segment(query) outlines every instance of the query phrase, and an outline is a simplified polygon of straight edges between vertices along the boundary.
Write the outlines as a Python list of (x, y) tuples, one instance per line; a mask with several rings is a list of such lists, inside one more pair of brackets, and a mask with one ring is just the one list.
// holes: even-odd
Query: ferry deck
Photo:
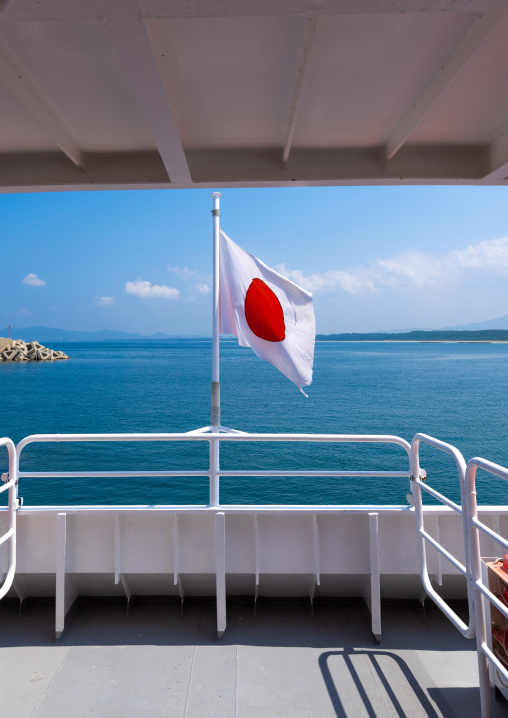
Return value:
[[(228, 604), (229, 623), (222, 640), (217, 641), (214, 601), (190, 600), (181, 615), (179, 602), (134, 600), (127, 613), (125, 602), (82, 602), (76, 609), (61, 640), (55, 643), (52, 627), (54, 604), (35, 601), (20, 610), (18, 601), (7, 602), (0, 612), (3, 697), (1, 715), (12, 718), (48, 718), (56, 715), (73, 716), (180, 718), (257, 718), (261, 716), (296, 716), (305, 718), (477, 718), (480, 714), (477, 661), (473, 643), (462, 637), (432, 603), (424, 611), (417, 602), (383, 604), (383, 641), (379, 645), (372, 636), (365, 607), (357, 600), (316, 603), (313, 616), (309, 602), (261, 602), (254, 613), (252, 600)], [(508, 716), (507, 706), (503, 699), (493, 702), (493, 717)]]

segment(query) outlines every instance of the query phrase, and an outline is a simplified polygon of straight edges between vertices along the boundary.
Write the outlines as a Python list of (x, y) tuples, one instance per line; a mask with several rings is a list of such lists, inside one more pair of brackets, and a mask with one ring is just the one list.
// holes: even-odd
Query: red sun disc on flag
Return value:
[(258, 337), (264, 340), (272, 342), (282, 342), (285, 338), (285, 326), (283, 310), (279, 300), (275, 294), (264, 281), (257, 278), (252, 280), (246, 294), (244, 306), (247, 323), (252, 332)]

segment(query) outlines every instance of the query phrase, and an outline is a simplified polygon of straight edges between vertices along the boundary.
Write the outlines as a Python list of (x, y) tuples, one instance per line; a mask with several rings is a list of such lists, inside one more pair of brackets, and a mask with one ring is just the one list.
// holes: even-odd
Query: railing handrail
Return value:
[(8, 452), (9, 460), (9, 464), (10, 468), (15, 459), (16, 455), (16, 448), (13, 442), (10, 438), (6, 437), (2, 437), (0, 440), (0, 447), (6, 446)]
[(32, 443), (70, 442), (95, 442), (178, 441), (261, 442), (290, 442), (337, 443), (384, 443), (400, 445), (410, 457), (411, 445), (404, 439), (395, 435), (359, 434), (320, 434), (298, 433), (186, 433), (167, 433), (120, 433), (40, 434), (30, 435), (21, 440), (16, 447), (18, 457), (26, 446)]
[[(460, 451), (454, 446), (423, 433), (417, 433), (413, 439), (411, 445), (411, 463), (412, 479), (415, 489), (414, 493), (420, 575), (426, 592), (434, 602), (460, 632), (467, 638), (474, 638), (476, 630), (474, 615), (474, 592), (471, 579), (469, 542), (467, 521), (464, 520), (466, 502), (465, 493), (465, 479), (466, 463)], [(466, 567), (463, 565), (438, 542), (425, 531), (421, 493), (422, 489), (463, 517), (463, 530)], [(427, 565), (425, 542), (430, 544), (454, 566), (466, 578), (469, 613), (469, 624), (465, 623), (451, 608), (432, 587)], [(454, 459), (459, 477), (461, 500), (461, 506), (457, 505), (439, 492), (426, 485), (422, 480), (419, 463), (419, 449), (420, 443), (424, 443), (449, 455)]]
[(459, 466), (465, 470), (466, 468), (466, 462), (461, 452), (454, 446), (448, 443), (420, 432), (413, 437), (411, 444), (411, 453), (416, 452), (417, 453), (420, 442), (425, 443), (452, 456), (455, 460), (458, 468)]
[(480, 457), (473, 457), (468, 462), (466, 468), (466, 481), (469, 489), (473, 485), (472, 482), (475, 478), (477, 469), (479, 468), (484, 470), (503, 479), (508, 480), (508, 468), (504, 467), (500, 465)]

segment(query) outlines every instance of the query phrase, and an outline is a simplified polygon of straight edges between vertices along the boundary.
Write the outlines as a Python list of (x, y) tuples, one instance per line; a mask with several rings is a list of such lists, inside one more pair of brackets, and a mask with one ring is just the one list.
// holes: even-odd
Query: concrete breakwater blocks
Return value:
[(45, 347), (36, 341), (26, 343), (22, 340), (16, 340), (0, 337), (0, 362), (48, 361), (62, 360), (70, 358), (63, 351), (55, 351)]

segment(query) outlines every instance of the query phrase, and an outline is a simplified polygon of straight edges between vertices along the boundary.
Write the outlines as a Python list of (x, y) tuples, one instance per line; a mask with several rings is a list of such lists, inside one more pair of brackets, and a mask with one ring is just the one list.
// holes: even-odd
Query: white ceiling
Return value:
[(362, 184), (508, 184), (508, 0), (193, 0), (43, 0), (0, 0), (0, 192), (91, 188), (269, 186)]

